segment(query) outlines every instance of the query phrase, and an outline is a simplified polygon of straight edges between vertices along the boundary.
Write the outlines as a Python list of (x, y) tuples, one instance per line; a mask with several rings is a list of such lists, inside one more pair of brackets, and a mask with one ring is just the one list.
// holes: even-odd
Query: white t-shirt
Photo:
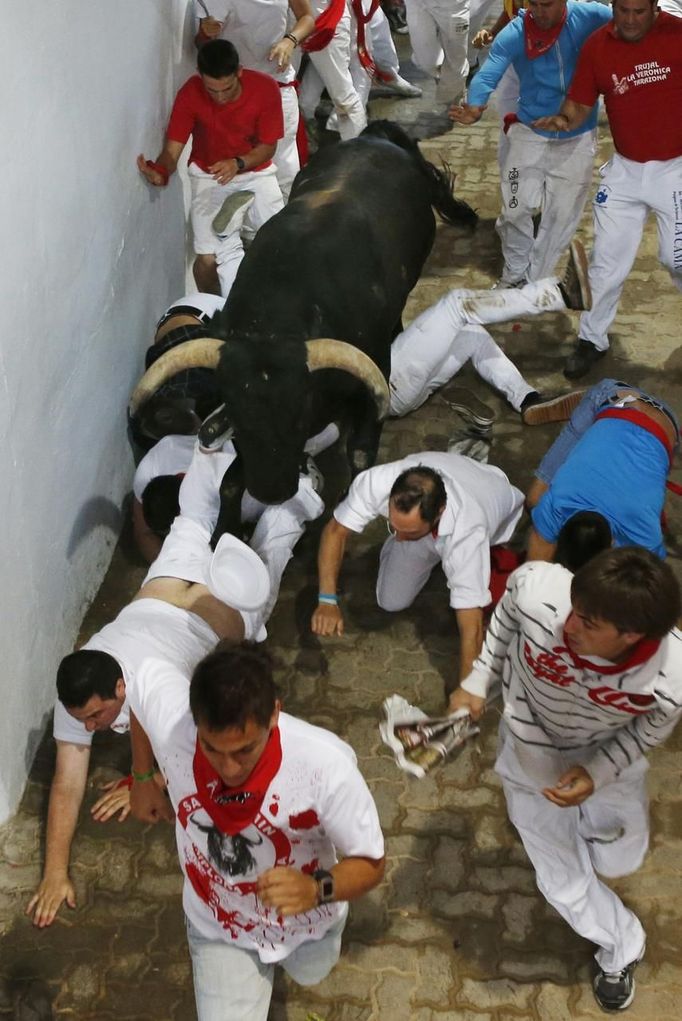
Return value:
[(206, 17), (204, 5), (215, 19), (222, 22), (223, 26), (219, 37), (229, 40), (237, 49), (241, 66), (250, 70), (255, 70), (268, 75), (280, 83), (294, 80), (295, 72), (292, 65), (280, 71), (276, 61), (269, 61), (268, 56), (272, 46), (281, 40), (288, 31), (289, 19), (289, 0), (206, 0), (201, 4), (194, 0), (194, 12), (198, 31), (199, 20)]
[(193, 435), (169, 435), (160, 439), (147, 453), (138, 464), (133, 481), (133, 491), (136, 501), (141, 502), (144, 491), (148, 484), (155, 478), (165, 475), (175, 475), (186, 473), (191, 463), (197, 437)]
[(223, 308), (226, 300), (224, 296), (211, 294), (203, 292), (193, 292), (179, 299), (171, 304), (166, 311), (166, 315), (173, 309), (177, 307), (184, 306), (195, 308), (201, 313), (201, 317), (207, 321), (212, 318), (215, 313)]
[[(218, 637), (205, 621), (197, 615), (157, 599), (141, 599), (134, 601), (123, 609), (113, 622), (103, 628), (84, 645), (82, 649), (102, 651), (112, 655), (121, 668), (127, 691), (143, 661), (152, 654), (173, 662), (182, 676), (186, 687), (196, 664), (216, 646)], [(91, 745), (93, 736), (84, 725), (69, 714), (61, 702), (57, 699), (54, 714), (53, 733), (54, 739), (84, 745)], [(118, 732), (129, 730), (129, 705), (127, 697), (119, 715), (110, 728)]]
[(396, 479), (405, 469), (421, 465), (432, 468), (442, 476), (447, 495), (446, 507), (440, 519), (435, 540), (450, 591), (450, 605), (456, 609), (487, 606), (491, 599), (488, 589), (490, 574), (490, 546), (509, 541), (523, 509), (523, 494), (510, 484), (505, 474), (497, 467), (480, 463), (459, 454), (443, 452), (425, 452), (411, 455), (399, 461), (373, 467), (358, 475), (352, 484), (346, 497), (334, 511), (334, 516), (340, 524), (355, 532), (361, 532), (375, 517), (388, 516), (390, 491)]
[(189, 691), (185, 677), (169, 663), (150, 658), (143, 663), (128, 693), (131, 707), (149, 737), (176, 812), (176, 838), (181, 866), (185, 876), (183, 907), (190, 921), (207, 939), (228, 941), (258, 954), (263, 962), (281, 961), (301, 943), (318, 939), (348, 911), (346, 903), (325, 904), (304, 914), (282, 919), (258, 900), (254, 882), (263, 871), (280, 864), (310, 872), (335, 864), (337, 850), (345, 857), (360, 856), (378, 860), (384, 855), (383, 837), (373, 799), (357, 767), (353, 749), (329, 732), (282, 713), (279, 722), (283, 762), (271, 783), (254, 823), (240, 834), (239, 848), (230, 837), (217, 831), (197, 799), (192, 766), (196, 743), (196, 728), (189, 710)]

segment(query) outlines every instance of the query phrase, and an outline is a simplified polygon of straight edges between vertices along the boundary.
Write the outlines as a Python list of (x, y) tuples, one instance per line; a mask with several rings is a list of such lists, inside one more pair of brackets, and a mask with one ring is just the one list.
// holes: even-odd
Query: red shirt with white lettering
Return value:
[(639, 42), (627, 42), (615, 36), (613, 21), (597, 31), (584, 43), (567, 97), (583, 106), (592, 106), (600, 94), (604, 95), (609, 122), (616, 150), (624, 157), (637, 162), (664, 161), (682, 156), (682, 19), (660, 11), (653, 26)]
[[(201, 77), (196, 74), (182, 86), (176, 96), (167, 129), (167, 139), (183, 143), (192, 135), (192, 148), (190, 160), (206, 172), (217, 161), (244, 155), (258, 144), (275, 144), (284, 134), (280, 89), (273, 79), (259, 72), (242, 69), (241, 74), (241, 93), (236, 100), (221, 105), (214, 101), (205, 90)], [(269, 160), (252, 169), (260, 171), (271, 164)]]

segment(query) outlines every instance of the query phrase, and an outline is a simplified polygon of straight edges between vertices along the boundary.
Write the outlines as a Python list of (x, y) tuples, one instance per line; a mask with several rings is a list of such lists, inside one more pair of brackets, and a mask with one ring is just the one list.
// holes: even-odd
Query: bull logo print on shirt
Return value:
[(629, 88), (628, 77), (624, 76), (620, 79), (613, 73), (611, 77), (613, 85), (613, 92), (617, 95), (623, 95)]

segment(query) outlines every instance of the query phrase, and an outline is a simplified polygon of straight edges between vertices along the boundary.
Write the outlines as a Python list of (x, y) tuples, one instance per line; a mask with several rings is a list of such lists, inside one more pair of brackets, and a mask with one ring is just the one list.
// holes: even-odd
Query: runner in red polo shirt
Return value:
[(136, 161), (139, 169), (151, 185), (164, 186), (175, 168), (190, 134), (192, 138), (189, 172), (192, 188), (191, 216), (195, 251), (194, 275), (199, 290), (227, 296), (244, 253), (240, 232), (243, 225), (255, 231), (284, 205), (271, 160), (278, 140), (283, 134), (282, 108), (277, 84), (268, 76), (240, 68), (237, 50), (228, 40), (215, 40), (203, 46), (198, 55), (198, 74), (189, 79), (177, 94), (167, 129), (164, 148), (155, 161), (149, 161), (141, 154)]
[(593, 298), (591, 311), (582, 314), (576, 347), (563, 372), (570, 380), (583, 376), (608, 348), (607, 332), (615, 315), (622, 288), (635, 258), (647, 215), (652, 210), (657, 217), (660, 261), (669, 271), (677, 288), (682, 290), (682, 78), (682, 19), (657, 10), (657, 0), (613, 0), (613, 21), (593, 34), (584, 46), (567, 97), (558, 115), (541, 119), (534, 126), (547, 130), (572, 130), (585, 119), (597, 97), (603, 94), (616, 152), (601, 172), (602, 180), (594, 201), (595, 239), (589, 274)]

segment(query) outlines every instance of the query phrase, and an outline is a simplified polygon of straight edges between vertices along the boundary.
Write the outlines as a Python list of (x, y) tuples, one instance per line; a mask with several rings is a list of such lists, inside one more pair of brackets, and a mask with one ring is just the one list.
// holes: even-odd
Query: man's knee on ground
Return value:
[(413, 604), (415, 595), (398, 591), (381, 588), (377, 585), (376, 593), (377, 603), (380, 608), (388, 612), (398, 612), (408, 608)]

